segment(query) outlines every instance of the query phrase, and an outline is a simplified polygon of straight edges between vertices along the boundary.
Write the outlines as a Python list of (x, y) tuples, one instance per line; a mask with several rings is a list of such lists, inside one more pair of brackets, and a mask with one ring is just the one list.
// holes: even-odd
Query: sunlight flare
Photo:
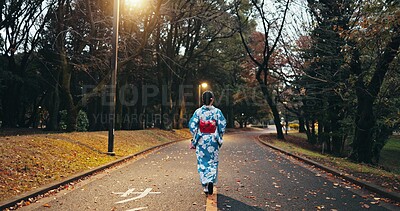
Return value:
[(125, 5), (129, 7), (139, 8), (144, 6), (144, 1), (146, 0), (125, 0)]

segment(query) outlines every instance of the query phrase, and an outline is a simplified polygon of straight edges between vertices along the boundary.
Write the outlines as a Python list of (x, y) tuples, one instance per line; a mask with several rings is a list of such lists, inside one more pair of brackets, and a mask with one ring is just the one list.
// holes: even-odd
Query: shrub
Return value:
[[(81, 110), (78, 112), (77, 121), (77, 131), (82, 132), (87, 131), (89, 126), (89, 121), (86, 112), (85, 112)], [(66, 130), (67, 128), (67, 116), (68, 114), (66, 110), (63, 110), (58, 113), (60, 113), (60, 117), (59, 128), (62, 130)]]
[(64, 130), (66, 130), (67, 126), (67, 111), (65, 110), (61, 110), (63, 111), (59, 111), (60, 119), (59, 125), (59, 129)]
[(89, 122), (86, 112), (85, 112), (81, 110), (78, 112), (77, 123), (77, 131), (83, 132), (88, 130), (89, 124)]

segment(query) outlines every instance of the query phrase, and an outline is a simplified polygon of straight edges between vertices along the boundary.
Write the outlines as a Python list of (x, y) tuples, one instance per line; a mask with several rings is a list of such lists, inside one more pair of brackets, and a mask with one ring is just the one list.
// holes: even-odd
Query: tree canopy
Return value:
[[(221, 108), (228, 120), (229, 126), (233, 127), (236, 120), (241, 126), (249, 122), (274, 121), (278, 138), (284, 139), (281, 119), (299, 121), (299, 132), (306, 132), (309, 142), (315, 144), (326, 144), (328, 152), (338, 156), (348, 155), (356, 161), (370, 163), (379, 161), (379, 153), (389, 136), (399, 128), (400, 117), (399, 106), (400, 98), (399, 74), (400, 14), (398, 1), (382, 0), (357, 1), (244, 0), (222, 1), (151, 0), (139, 5), (127, 4), (129, 0), (121, 1), (119, 22), (117, 90), (110, 90), (113, 25), (113, 0), (5, 0), (0, 2), (0, 114), (1, 128), (42, 128), (48, 130), (106, 130), (111, 116), (116, 116), (116, 128), (129, 130), (156, 127), (169, 129), (185, 127), (188, 119), (199, 104), (199, 98), (204, 89), (199, 85), (205, 81), (216, 96), (216, 105)], [(110, 104), (109, 99), (110, 91), (116, 91), (117, 99), (115, 114), (109, 112)]]

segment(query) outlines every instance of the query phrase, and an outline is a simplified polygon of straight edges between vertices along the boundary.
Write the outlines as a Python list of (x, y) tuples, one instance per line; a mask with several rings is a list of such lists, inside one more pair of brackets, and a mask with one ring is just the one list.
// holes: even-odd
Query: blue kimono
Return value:
[[(195, 111), (192, 117), (189, 122), (189, 128), (191, 133), (193, 137), (192, 144), (196, 147), (197, 165), (198, 171), (200, 176), (200, 180), (203, 186), (210, 182), (215, 183), (217, 182), (218, 164), (218, 160), (219, 148), (222, 145), (223, 141), (222, 137), (225, 131), (226, 121), (220, 109), (216, 108), (213, 106), (206, 106), (204, 105)], [(214, 120), (216, 123), (216, 129), (214, 133), (202, 133), (199, 128), (199, 124), (200, 120), (207, 121)]]

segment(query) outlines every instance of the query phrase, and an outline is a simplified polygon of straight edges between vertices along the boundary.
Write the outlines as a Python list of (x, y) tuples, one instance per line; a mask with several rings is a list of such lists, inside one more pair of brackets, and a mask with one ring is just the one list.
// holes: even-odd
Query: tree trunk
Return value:
[(228, 119), (227, 123), (227, 127), (229, 128), (233, 128), (235, 127), (234, 120), (233, 102), (233, 98), (231, 92), (230, 88), (229, 90), (228, 88), (228, 99), (229, 99), (227, 103), (229, 109), (228, 110), (227, 121)]
[(67, 128), (66, 130), (70, 132), (72, 131), (76, 131), (77, 127), (77, 110), (75, 106), (70, 88), (71, 84), (71, 72), (69, 66), (68, 68), (68, 64), (66, 56), (64, 52), (61, 52), (61, 62), (62, 76), (61, 87), (63, 95), (62, 95), (64, 100), (67, 112)]
[(305, 123), (306, 129), (307, 139), (308, 143), (313, 144), (315, 144), (317, 142), (315, 132), (314, 120), (311, 121), (311, 122), (307, 119), (305, 119)]
[[(17, 125), (19, 114), (18, 108), (19, 108), (20, 95), (19, 95), (21, 84), (18, 80), (8, 79), (7, 81), (6, 79), (7, 86), (6, 84), (7, 89), (5, 90), (4, 95), (2, 100), (2, 104), (3, 118), (2, 127), (16, 127)], [(10, 55), (12, 56), (7, 56), (8, 62), (8, 72), (12, 75), (14, 75), (13, 79), (14, 78), (19, 78), (20, 76), (18, 69), (18, 68), (15, 62), (14, 55)]]
[(182, 94), (179, 112), (179, 120), (178, 129), (180, 129), (184, 128), (184, 122), (186, 125), (188, 120), (186, 120), (183, 118), (186, 116), (184, 116), (186, 112), (186, 106), (185, 97), (182, 92), (181, 94)]
[(361, 95), (357, 98), (358, 100), (357, 117), (356, 124), (356, 128), (355, 135), (353, 143), (353, 152), (351, 158), (352, 158), (359, 162), (370, 163), (372, 162), (372, 149), (373, 133), (372, 129), (374, 126), (376, 121), (373, 112), (373, 100), (370, 96)]
[(59, 129), (59, 110), (60, 105), (59, 86), (59, 81), (60, 75), (59, 71), (55, 70), (58, 72), (55, 75), (55, 79), (56, 81), (54, 87), (54, 91), (49, 95), (51, 95), (50, 99), (48, 103), (49, 109), (49, 121), (47, 125), (46, 126), (47, 130), (54, 131), (60, 130)]
[(28, 123), (26, 123), (25, 127), (29, 128), (30, 127), (34, 128), (38, 128), (39, 123), (40, 119), (40, 111), (38, 107), (39, 104), (40, 106), (40, 102), (38, 102), (35, 100), (34, 99), (34, 104), (32, 108), (32, 112), (30, 117), (28, 121)]
[(282, 125), (280, 121), (280, 117), (279, 112), (276, 105), (273, 100), (271, 95), (267, 89), (266, 85), (261, 81), (259, 81), (260, 86), (262, 90), (264, 97), (266, 100), (270, 108), (273, 115), (274, 121), (275, 127), (276, 125), (277, 138), (283, 140), (284, 140), (284, 135), (282, 129)]
[(61, 71), (61, 83), (60, 83), (63, 101), (65, 103), (65, 107), (67, 111), (67, 131), (75, 131), (77, 126), (77, 110), (74, 103), (71, 91), (71, 77), (72, 75), (67, 56), (67, 51), (65, 45), (65, 34), (64, 29), (65, 31), (64, 21), (66, 12), (64, 2), (59, 2), (59, 6), (57, 15), (59, 20), (57, 27), (57, 31), (61, 34), (57, 38), (57, 44), (60, 62), (59, 67)]
[(17, 118), (15, 117), (19, 116), (18, 113), (18, 104), (19, 98), (15, 96), (19, 96), (17, 90), (19, 86), (18, 84), (10, 84), (5, 92), (2, 102), (3, 118), (2, 127), (4, 128), (11, 127), (16, 127), (17, 125)]
[(59, 91), (57, 87), (54, 92), (52, 94), (52, 101), (53, 103), (50, 108), (51, 108), (49, 112), (50, 116), (48, 125), (46, 127), (51, 131), (55, 131), (59, 130), (59, 108), (60, 102)]
[(298, 116), (299, 124), (299, 133), (305, 133), (306, 131), (305, 126), (305, 122), (304, 117), (300, 116)]
[(339, 119), (339, 115), (340, 111), (339, 110), (339, 106), (334, 106), (333, 108), (333, 112), (330, 113), (330, 126), (331, 132), (330, 136), (332, 141), (332, 153), (336, 156), (337, 156), (341, 155), (342, 151), (342, 137), (341, 137), (339, 129), (340, 129)]
[(145, 124), (144, 126), (145, 118), (144, 116), (145, 112), (145, 106), (143, 101), (143, 97), (147, 97), (148, 96), (143, 96), (143, 82), (144, 81), (140, 80), (138, 90), (138, 99), (136, 107), (137, 109), (137, 116), (138, 128), (136, 129), (142, 130), (140, 129), (145, 129)]
[[(317, 136), (314, 131), (313, 133), (317, 138), (316, 143), (323, 144), (325, 145), (323, 146), (327, 146), (327, 152), (330, 153), (330, 145), (329, 134), (327, 134), (328, 129), (329, 127), (324, 120), (323, 117), (319, 119), (318, 120), (318, 125), (317, 132), (318, 130), (318, 134)], [(315, 122), (313, 122), (313, 127), (315, 127)]]
[(89, 131), (96, 131), (97, 129), (97, 121), (100, 121), (100, 117), (101, 118), (99, 113), (97, 107), (98, 100), (94, 98), (92, 98), (93, 100), (87, 104), (87, 109), (88, 107), (87, 113), (89, 124)]
[(394, 33), (392, 38), (385, 47), (382, 54), (379, 58), (375, 68), (375, 71), (367, 87), (365, 84), (363, 74), (366, 71), (363, 71), (360, 60), (360, 54), (357, 48), (354, 49), (351, 65), (352, 71), (359, 77), (356, 83), (357, 105), (357, 115), (355, 120), (356, 128), (355, 134), (352, 147), (353, 147), (353, 151), (350, 157), (359, 162), (372, 163), (373, 137), (374, 133), (373, 129), (376, 125), (376, 120), (373, 111), (373, 104), (380, 91), (384, 79), (390, 64), (398, 53), (400, 42), (399, 26), (395, 25), (393, 29)]

